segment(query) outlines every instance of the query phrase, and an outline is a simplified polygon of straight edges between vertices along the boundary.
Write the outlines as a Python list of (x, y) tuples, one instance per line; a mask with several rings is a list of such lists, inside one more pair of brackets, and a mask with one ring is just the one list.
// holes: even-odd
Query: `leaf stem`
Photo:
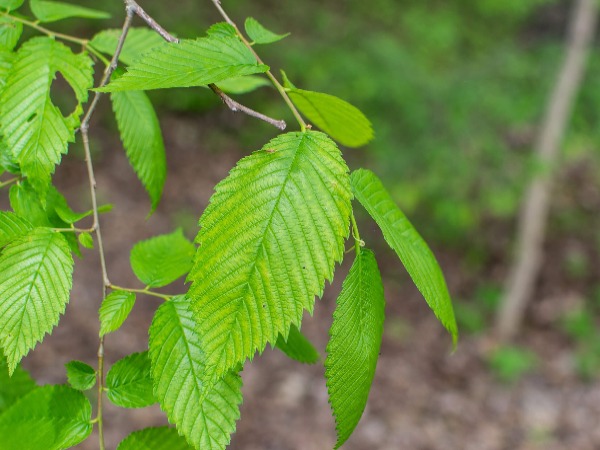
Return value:
[(71, 228), (52, 228), (52, 231), (56, 232), (67, 233), (69, 232), (74, 233), (90, 233), (95, 232), (95, 228), (94, 227), (88, 228), (79, 228), (73, 227)]
[(20, 179), (20, 177), (14, 177), (10, 179), (3, 182), (0, 182), (0, 188), (3, 188), (14, 183), (19, 181)]
[[(307, 129), (307, 125), (297, 109), (291, 100), (284, 87), (277, 79), (269, 69), (266, 74), (280, 94), (287, 105), (298, 122), (303, 132)], [(264, 63), (251, 44), (241, 32), (235, 22), (230, 18), (221, 5), (220, 0), (211, 0), (220, 14), (227, 23), (234, 27), (238, 36), (246, 46), (254, 55), (259, 64), (264, 64)]]
[(360, 237), (360, 236), (357, 223), (354, 215), (352, 212), (351, 216), (352, 232), (352, 234), (355, 240), (355, 250), (358, 256), (358, 254), (360, 254), (361, 249), (365, 244), (365, 243)]
[(128, 288), (115, 285), (110, 285), (109, 288), (113, 290), (119, 290), (128, 292), (144, 294), (152, 296), (161, 298), (168, 301), (175, 295), (162, 294), (152, 291), (150, 291), (148, 287), (144, 288), (145, 289)]

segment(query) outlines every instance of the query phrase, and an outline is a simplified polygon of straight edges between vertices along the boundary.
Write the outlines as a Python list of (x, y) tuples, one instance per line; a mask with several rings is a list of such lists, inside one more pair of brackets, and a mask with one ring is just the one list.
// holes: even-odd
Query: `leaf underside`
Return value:
[(377, 176), (367, 169), (360, 169), (352, 173), (351, 177), (352, 185), (355, 196), (381, 228), (385, 240), (396, 253), (417, 287), (436, 316), (451, 335), (455, 346), (458, 336), (458, 331), (451, 300), (443, 274), (433, 254), (425, 242), (395, 203)]
[(309, 364), (314, 364), (319, 361), (320, 356), (318, 352), (311, 343), (301, 332), (295, 325), (291, 325), (289, 333), (286, 340), (281, 334), (274, 345), (290, 358), (302, 363)]
[(236, 421), (240, 418), (239, 406), (242, 401), (241, 387), (243, 382), (236, 371), (230, 371), (208, 391), (204, 387), (202, 376), (206, 368), (200, 337), (196, 330), (196, 323), (192, 313), (189, 309), (189, 300), (183, 296), (178, 296), (161, 305), (157, 311), (150, 328), (149, 349), (155, 393), (170, 422), (176, 424), (177, 428), (194, 448), (204, 450), (223, 449), (230, 443), (230, 435), (235, 431)]
[(379, 354), (383, 330), (385, 300), (381, 278), (374, 255), (370, 250), (362, 249), (356, 258), (343, 285), (333, 317), (333, 322), (330, 332), (331, 337), (327, 347), (327, 357), (325, 362), (327, 385), (330, 402), (336, 422), (338, 438), (335, 448), (339, 448), (349, 437), (358, 423), (364, 410), (374, 375)]
[(286, 339), (291, 325), (299, 325), (305, 309), (312, 312), (315, 295), (322, 295), (325, 280), (332, 280), (335, 262), (343, 258), (344, 240), (348, 237), (351, 193), (349, 188), (347, 168), (335, 143), (322, 133), (309, 131), (283, 134), (272, 140), (260, 150), (241, 160), (228, 177), (218, 184), (208, 206), (200, 220), (200, 231), (196, 239), (200, 247), (197, 252), (194, 267), (188, 277), (193, 283), (189, 292), (207, 360), (206, 378), (218, 379), (228, 371), (265, 348), (267, 342), (275, 343), (280, 334)]
[(105, 92), (111, 92), (127, 90), (145, 90), (166, 88), (200, 86), (218, 82), (230, 78), (253, 74), (267, 72), (268, 66), (257, 63), (255, 57), (251, 52), (237, 37), (219, 37), (211, 36), (194, 40), (183, 40), (179, 43), (164, 43), (155, 47), (134, 62), (123, 76), (113, 81), (107, 87), (98, 90)]
[(9, 370), (12, 373), (18, 363), (57, 323), (67, 304), (72, 284), (73, 261), (67, 241), (61, 234), (42, 228), (35, 228), (25, 235), (8, 244), (0, 256), (0, 342), (8, 362)]
[(191, 447), (186, 443), (185, 439), (178, 434), (176, 429), (167, 427), (158, 427), (154, 428), (146, 428), (132, 433), (121, 442), (116, 450), (189, 450)]

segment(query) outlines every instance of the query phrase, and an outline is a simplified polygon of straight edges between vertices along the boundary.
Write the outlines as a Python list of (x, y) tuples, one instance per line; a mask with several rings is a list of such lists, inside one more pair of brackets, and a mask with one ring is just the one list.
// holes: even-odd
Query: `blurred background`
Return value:
[[(518, 217), (528, 182), (541, 171), (533, 155), (536, 138), (565, 54), (569, 18), (575, 2), (563, 0), (407, 0), (261, 1), (221, 0), (225, 8), (239, 24), (250, 14), (275, 32), (292, 32), (284, 41), (257, 49), (276, 74), (282, 68), (298, 87), (337, 95), (360, 107), (373, 122), (377, 138), (365, 148), (343, 150), (351, 168), (369, 167), (382, 177), (393, 196), (436, 253), (451, 289), (461, 336), (457, 350), (451, 355), (451, 342), (366, 214), (358, 211), (362, 236), (376, 252), (384, 278), (387, 302), (385, 331), (381, 356), (367, 409), (355, 433), (344, 447), (349, 450), (526, 449), (600, 449), (600, 271), (599, 267), (600, 232), (600, 51), (594, 43), (553, 174), (554, 178), (542, 266), (518, 333), (510, 343), (497, 342), (492, 333), (514, 257)], [(163, 199), (155, 214), (145, 221), (151, 205), (123, 154), (108, 103), (104, 101), (91, 128), (100, 199), (116, 206), (102, 221), (112, 283), (137, 287), (128, 262), (128, 250), (139, 240), (181, 227), (191, 239), (215, 184), (244, 156), (277, 134), (275, 129), (251, 118), (230, 113), (208, 89), (151, 91), (164, 133), (169, 171)], [(244, 406), (231, 449), (318, 450), (333, 447), (335, 431), (328, 404), (322, 364), (304, 367), (269, 349), (244, 369)], [(61, 326), (23, 363), (42, 382), (64, 382), (64, 363), (76, 358), (94, 365), (101, 280), (95, 253), (87, 251), (77, 263), (73, 297)], [(139, 1), (168, 30), (182, 37), (196, 37), (219, 18), (209, 0)], [(147, 347), (146, 331), (158, 303), (153, 298), (141, 298), (121, 331), (106, 338), (108, 362)], [(349, 264), (345, 262), (317, 305), (315, 315), (304, 319), (303, 328), (324, 356), (335, 299)], [(81, 147), (77, 143), (55, 177), (57, 185), (75, 206), (86, 207), (89, 202)], [(128, 412), (108, 411), (108, 448), (114, 448), (129, 431), (165, 421), (156, 407)], [(237, 99), (273, 117), (294, 121), (273, 89), (265, 88)], [(107, 24), (71, 20), (59, 25), (71, 33), (90, 37)], [(112, 26), (121, 27), (123, 5), (117, 0), (100, 5), (113, 13)], [(92, 0), (79, 3), (99, 8)]]

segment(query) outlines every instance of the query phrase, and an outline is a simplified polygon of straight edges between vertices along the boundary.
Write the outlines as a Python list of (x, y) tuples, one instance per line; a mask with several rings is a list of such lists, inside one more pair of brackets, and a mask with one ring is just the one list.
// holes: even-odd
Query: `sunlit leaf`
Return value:
[(148, 406), (156, 402), (156, 399), (153, 394), (150, 361), (148, 357), (148, 352), (134, 353), (116, 362), (111, 368), (106, 377), (106, 390), (107, 396), (111, 402), (118, 406), (126, 408), (138, 408)]
[(103, 301), (99, 309), (100, 325), (100, 336), (103, 336), (120, 328), (123, 323), (127, 318), (135, 303), (136, 297), (134, 293), (117, 290), (109, 294)]
[(30, 0), (30, 7), (35, 17), (41, 22), (52, 22), (68, 18), (75, 17), (93, 19), (103, 19), (110, 18), (110, 14), (105, 12), (72, 4), (57, 1), (37, 0)]
[(271, 31), (266, 28), (255, 19), (251, 17), (248, 17), (245, 22), (245, 28), (246, 32), (253, 42), (257, 44), (267, 44), (271, 43), (276, 42), (287, 37), (290, 33), (281, 34), (277, 34)]

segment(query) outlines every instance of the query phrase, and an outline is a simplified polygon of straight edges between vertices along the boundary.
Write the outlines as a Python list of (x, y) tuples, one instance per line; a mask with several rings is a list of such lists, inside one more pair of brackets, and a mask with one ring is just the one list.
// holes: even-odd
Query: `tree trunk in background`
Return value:
[(597, 9), (596, 0), (576, 0), (569, 25), (565, 58), (553, 90), (534, 148), (535, 157), (543, 169), (538, 173), (534, 174), (526, 193), (519, 218), (516, 257), (506, 285), (505, 296), (501, 304), (496, 323), (497, 338), (504, 342), (510, 340), (517, 334), (523, 318), (527, 303), (533, 292), (543, 258), (543, 245), (546, 225), (550, 204), (550, 198), (554, 168), (559, 156), (559, 150), (570, 118), (573, 105), (582, 80), (596, 26)]

